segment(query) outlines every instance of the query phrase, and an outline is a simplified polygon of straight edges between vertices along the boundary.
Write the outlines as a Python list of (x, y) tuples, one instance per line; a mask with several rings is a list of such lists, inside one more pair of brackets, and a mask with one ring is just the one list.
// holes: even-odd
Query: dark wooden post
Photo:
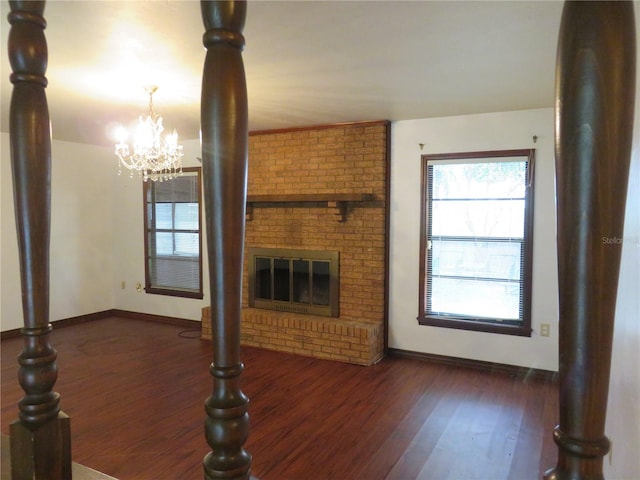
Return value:
[(249, 432), (248, 400), (241, 390), (239, 382), (243, 365), (240, 360), (240, 336), (241, 298), (248, 160), (248, 114), (246, 84), (242, 55), (244, 40), (242, 33), (246, 15), (246, 2), (234, 1), (201, 1), (201, 8), (205, 31), (203, 42), (207, 50), (202, 83), (201, 115), (203, 179), (210, 278), (214, 357), (210, 370), (213, 377), (213, 393), (205, 402), (207, 417), (205, 427), (206, 438), (212, 450), (203, 460), (205, 479), (250, 479), (251, 456), (243, 448)]
[(548, 479), (570, 480), (602, 479), (603, 458), (611, 447), (604, 433), (609, 383), (614, 318), (632, 137), (635, 76), (636, 43), (633, 5), (630, 1), (600, 2), (566, 2), (563, 11), (558, 48), (556, 90), (556, 167), (560, 333), (560, 421), (554, 432), (554, 439), (558, 447), (558, 464), (544, 476)]
[(46, 84), (47, 48), (45, 36), (44, 1), (10, 1), (11, 11), (8, 17), (11, 26), (8, 43), (8, 53), (13, 73), (10, 77), (13, 87), (10, 109), (10, 140), (16, 221), (19, 251), (24, 325), (22, 331), (25, 346), (19, 357), (19, 381), (26, 395), (19, 403), (19, 419), (10, 426), (12, 479), (43, 479), (58, 480), (71, 478), (70, 419), (60, 411), (58, 394), (52, 390), (57, 378), (56, 352), (50, 343), (49, 302), (49, 264), (51, 147), (49, 115), (45, 91)]

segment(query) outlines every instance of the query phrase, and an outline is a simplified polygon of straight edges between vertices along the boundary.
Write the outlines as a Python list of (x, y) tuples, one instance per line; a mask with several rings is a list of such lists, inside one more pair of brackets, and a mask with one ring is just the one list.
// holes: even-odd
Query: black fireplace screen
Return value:
[(336, 317), (339, 317), (339, 253), (331, 251), (320, 251), (262, 248), (249, 248), (249, 305), (253, 307)]

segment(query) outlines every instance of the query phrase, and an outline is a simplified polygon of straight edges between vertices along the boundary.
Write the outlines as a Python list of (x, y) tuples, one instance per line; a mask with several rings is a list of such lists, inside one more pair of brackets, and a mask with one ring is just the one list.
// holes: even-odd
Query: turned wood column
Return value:
[(19, 357), (19, 382), (26, 395), (19, 403), (19, 419), (10, 426), (12, 479), (71, 479), (71, 461), (69, 419), (59, 409), (59, 394), (52, 390), (57, 378), (56, 352), (50, 341), (51, 326), (49, 322), (49, 267), (51, 148), (49, 115), (45, 91), (46, 86), (47, 48), (45, 36), (44, 1), (12, 1), (8, 20), (11, 25), (8, 42), (8, 53), (12, 71), (10, 79), (13, 85), (10, 109), (10, 144), (24, 320), (22, 331), (25, 346)]
[(555, 112), (556, 140), (557, 235), (559, 287), (560, 418), (553, 435), (559, 451), (557, 465), (545, 474), (546, 479), (572, 480), (602, 479), (603, 458), (611, 447), (604, 433), (607, 404), (615, 308), (632, 137), (635, 76), (636, 43), (633, 4), (627, 1), (584, 2), (565, 2), (558, 45)]
[(244, 244), (248, 154), (248, 114), (246, 84), (242, 55), (245, 41), (242, 34), (246, 13), (246, 2), (222, 1), (201, 1), (201, 8), (205, 31), (203, 42), (207, 50), (202, 82), (201, 119), (204, 196), (211, 293), (211, 305), (214, 357), (210, 370), (213, 380), (213, 393), (205, 402), (206, 414), (205, 434), (212, 451), (206, 455), (203, 462), (205, 479), (246, 479), (250, 478), (251, 456), (243, 448), (249, 432), (248, 400), (241, 390), (239, 382), (243, 365), (240, 360), (240, 331), (242, 275)]

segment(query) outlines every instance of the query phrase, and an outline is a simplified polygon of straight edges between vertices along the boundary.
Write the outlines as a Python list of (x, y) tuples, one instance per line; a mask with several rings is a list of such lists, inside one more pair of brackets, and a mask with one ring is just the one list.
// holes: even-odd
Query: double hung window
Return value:
[(146, 181), (143, 186), (145, 209), (145, 291), (149, 293), (196, 298), (203, 298), (202, 288), (201, 231), (201, 193), (200, 168), (184, 168), (182, 175), (168, 181)]
[(419, 324), (528, 336), (532, 333), (530, 328), (533, 214), (533, 171), (534, 149), (453, 154), (427, 155), (422, 156), (423, 182), (422, 193)]

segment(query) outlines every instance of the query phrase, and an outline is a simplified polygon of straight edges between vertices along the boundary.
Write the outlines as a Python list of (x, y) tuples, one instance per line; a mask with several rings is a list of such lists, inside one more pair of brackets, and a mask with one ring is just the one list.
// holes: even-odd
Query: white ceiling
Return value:
[[(379, 119), (397, 120), (548, 107), (553, 105), (555, 53), (562, 6), (560, 1), (249, 1), (245, 29), (246, 47), (243, 54), (248, 86), (250, 130), (259, 130)], [(48, 1), (44, 14), (48, 24), (45, 33), (49, 50), (47, 95), (54, 139), (111, 146), (114, 124), (132, 121), (147, 110), (147, 97), (143, 87), (151, 83), (160, 86), (153, 103), (168, 129), (176, 128), (182, 138), (198, 138), (200, 85), (205, 52), (202, 43), (203, 25), (197, 0), (129, 1), (90, 1)], [(2, 95), (1, 130), (7, 132), (11, 88), (7, 50), (9, 5), (2, 0)]]

